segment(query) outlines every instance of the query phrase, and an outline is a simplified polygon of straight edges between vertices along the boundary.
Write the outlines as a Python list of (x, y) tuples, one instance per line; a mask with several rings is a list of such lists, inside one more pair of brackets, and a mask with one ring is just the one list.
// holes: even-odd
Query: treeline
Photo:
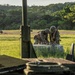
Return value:
[[(75, 3), (73, 2), (68, 2), (63, 4), (61, 3), (55, 4), (51, 4), (47, 6), (30, 6), (32, 7), (28, 6), (27, 12), (28, 14), (28, 18), (27, 22), (28, 20), (28, 25), (30, 25), (31, 29), (39, 29), (50, 28), (50, 26), (55, 25), (56, 27), (59, 26), (59, 29), (74, 30), (75, 28)], [(8, 5), (0, 5), (0, 29), (19, 29), (20, 27), (21, 24), (22, 26), (22, 7), (20, 6), (11, 6), (7, 4)]]

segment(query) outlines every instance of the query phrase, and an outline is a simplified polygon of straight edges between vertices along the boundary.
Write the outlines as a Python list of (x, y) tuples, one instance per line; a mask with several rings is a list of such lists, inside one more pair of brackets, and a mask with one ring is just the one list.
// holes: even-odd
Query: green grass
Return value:
[(17, 30), (7, 30), (3, 31), (5, 33), (1, 34), (0, 35), (0, 55), (6, 55), (18, 58), (22, 57), (21, 56), (21, 44), (20, 46), (21, 41), (19, 40), (21, 40), (19, 30), (15, 31)]
[[(18, 30), (4, 30), (3, 32), (5, 33), (1, 34), (0, 35), (0, 55), (6, 55), (18, 58), (21, 58), (21, 40), (20, 36), (21, 38), (20, 31)], [(67, 54), (70, 53), (71, 44), (74, 43), (75, 43), (75, 31), (69, 31), (71, 30), (68, 31), (64, 30), (66, 31), (63, 30), (59, 32), (61, 33), (60, 34), (61, 38), (60, 37), (61, 41), (60, 43), (63, 47), (66, 55)], [(37, 34), (38, 31), (37, 30), (33, 30), (33, 32), (31, 32), (31, 42), (34, 43), (34, 42), (33, 38), (35, 34)], [(61, 56), (60, 55), (60, 57), (61, 57)]]
[(70, 53), (71, 45), (73, 43), (75, 43), (75, 33), (74, 35), (72, 34), (68, 34), (66, 35), (61, 35), (61, 40), (60, 44), (63, 45), (65, 51), (65, 53), (68, 49)]
[(2, 55), (6, 55), (15, 57), (20, 58), (20, 42), (18, 41), (0, 41), (0, 54)]

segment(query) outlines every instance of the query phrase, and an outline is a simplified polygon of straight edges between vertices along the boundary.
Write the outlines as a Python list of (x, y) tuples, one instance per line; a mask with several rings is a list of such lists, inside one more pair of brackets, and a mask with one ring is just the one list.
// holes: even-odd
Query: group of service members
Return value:
[(47, 28), (39, 32), (37, 32), (39, 33), (34, 36), (34, 44), (48, 44), (46, 45), (51, 44), (60, 44), (60, 35), (57, 27), (53, 26), (51, 26), (50, 29)]

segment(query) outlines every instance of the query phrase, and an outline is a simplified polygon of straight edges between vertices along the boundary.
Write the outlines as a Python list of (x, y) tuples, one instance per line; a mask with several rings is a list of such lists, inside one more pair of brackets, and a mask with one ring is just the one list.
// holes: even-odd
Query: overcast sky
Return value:
[[(60, 3), (71, 2), (75, 2), (75, 0), (27, 0), (27, 3), (29, 6), (34, 5), (47, 5), (55, 3)], [(18, 5), (21, 6), (22, 4), (22, 0), (0, 0), (0, 4), (4, 5), (3, 4)]]

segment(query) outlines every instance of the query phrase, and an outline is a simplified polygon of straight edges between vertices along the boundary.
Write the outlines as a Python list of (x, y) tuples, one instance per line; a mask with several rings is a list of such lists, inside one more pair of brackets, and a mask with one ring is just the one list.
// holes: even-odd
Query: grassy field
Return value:
[[(4, 30), (2, 35), (1, 33), (0, 36), (0, 55), (4, 55), (2, 54), (6, 55), (11, 56), (18, 58), (21, 58), (21, 38), (20, 31), (18, 30)], [(61, 41), (60, 44), (62, 45), (66, 54), (68, 54), (70, 52), (71, 44), (74, 43), (75, 43), (75, 31), (73, 31), (67, 30), (69, 31), (64, 30), (60, 30), (60, 34), (61, 38), (60, 37)], [(31, 42), (34, 43), (34, 42), (33, 38), (35, 34), (38, 34), (36, 33), (40, 31), (38, 30), (33, 30), (33, 32), (31, 32)]]

